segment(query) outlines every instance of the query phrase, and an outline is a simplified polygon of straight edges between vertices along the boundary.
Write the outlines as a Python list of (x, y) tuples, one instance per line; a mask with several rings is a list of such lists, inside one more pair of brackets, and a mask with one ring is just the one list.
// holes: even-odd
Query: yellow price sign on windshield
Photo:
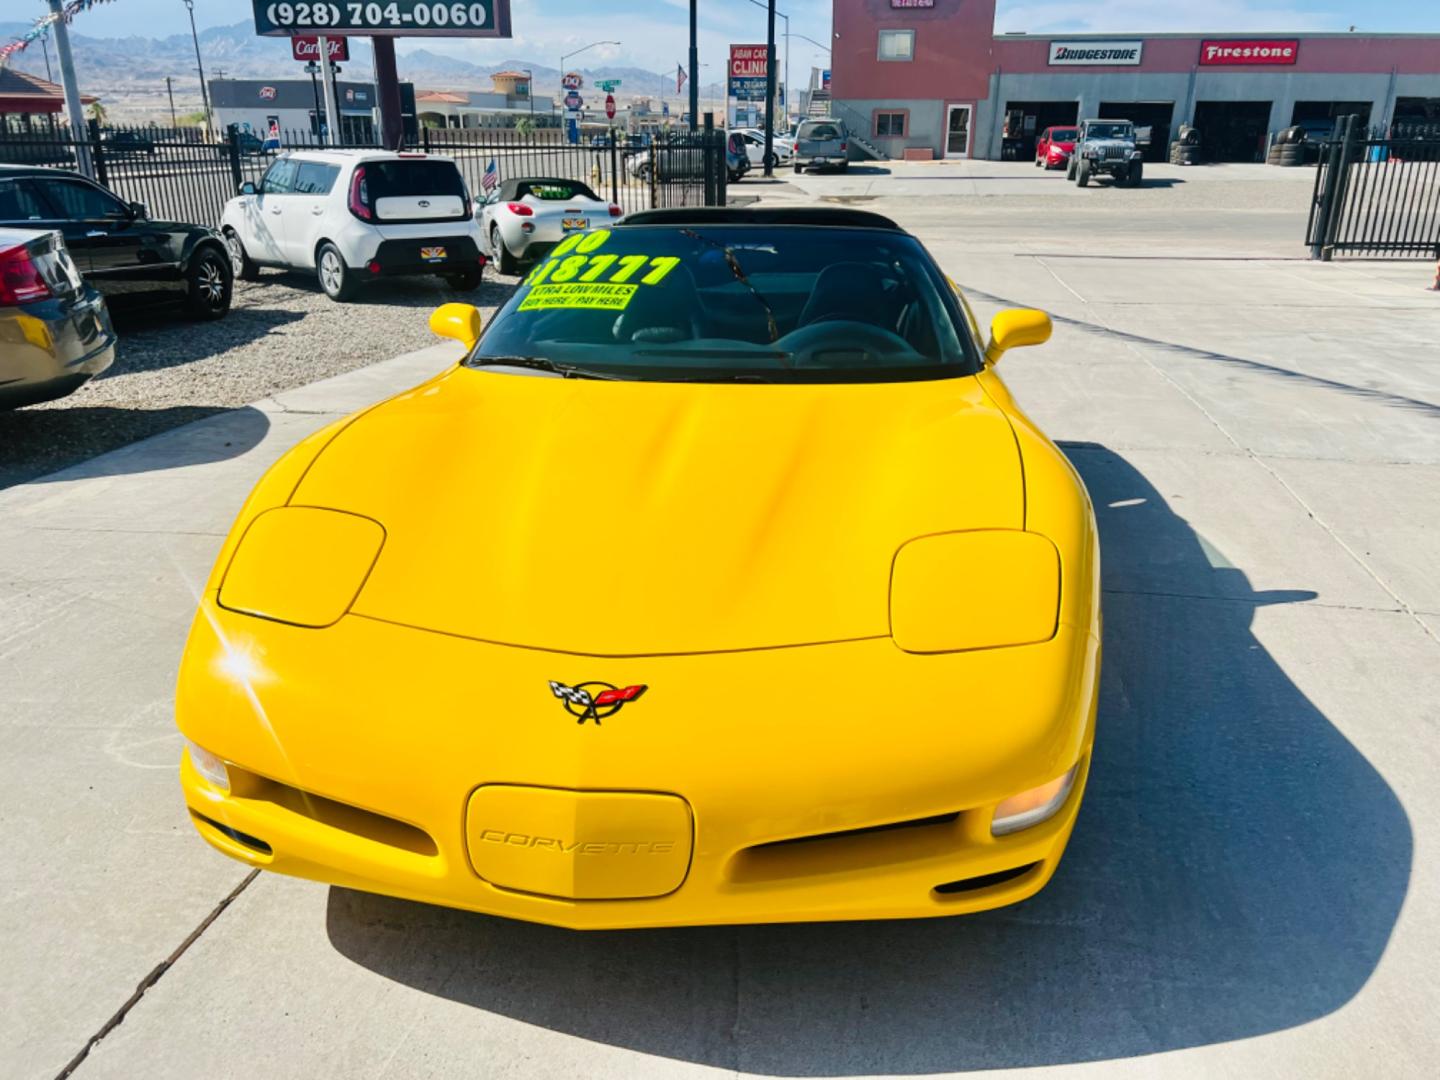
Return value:
[[(654, 256), (638, 253), (622, 255), (598, 251), (612, 235), (609, 229), (602, 229), (589, 233), (575, 234), (562, 241), (544, 262), (535, 268), (523, 284), (533, 290), (520, 305), (519, 310), (569, 307), (623, 309), (640, 285), (653, 286), (663, 281), (683, 260), (674, 256)], [(551, 287), (574, 282), (580, 285), (627, 286), (629, 291), (624, 293), (582, 289), (553, 292)], [(544, 289), (545, 302), (532, 303), (535, 294)], [(562, 302), (565, 297), (574, 298), (574, 303)], [(606, 303), (594, 302), (603, 297)], [(623, 295), (623, 302), (614, 302)]]

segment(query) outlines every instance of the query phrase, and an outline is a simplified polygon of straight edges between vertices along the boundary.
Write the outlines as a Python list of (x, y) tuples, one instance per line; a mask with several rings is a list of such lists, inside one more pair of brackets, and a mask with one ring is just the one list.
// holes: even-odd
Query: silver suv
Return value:
[(793, 164), (794, 172), (800, 173), (808, 166), (833, 166), (843, 171), (848, 170), (848, 131), (843, 120), (825, 118), (821, 119), (808, 119), (802, 122), (798, 130)]
[(1135, 125), (1127, 120), (1091, 119), (1080, 123), (1074, 152), (1070, 160), (1067, 177), (1082, 187), (1087, 186), (1091, 178), (1101, 174), (1107, 174), (1114, 178), (1116, 185), (1140, 186), (1143, 178), (1143, 152), (1137, 147)]

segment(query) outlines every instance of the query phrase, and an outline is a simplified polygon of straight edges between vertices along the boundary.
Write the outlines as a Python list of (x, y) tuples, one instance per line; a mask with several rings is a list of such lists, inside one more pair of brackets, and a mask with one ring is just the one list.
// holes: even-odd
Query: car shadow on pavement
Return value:
[[(180, 406), (150, 410), (95, 406), (74, 406), (63, 408), (37, 408), (0, 412), (0, 489), (69, 468), (66, 480), (174, 468), (229, 459), (256, 447), (269, 430), (270, 422), (265, 413), (250, 407), (235, 409), (205, 406)], [(193, 437), (168, 445), (162, 458), (146, 452), (144, 447), (128, 445), (222, 413), (226, 419), (195, 429)], [(99, 461), (88, 460), (103, 454), (108, 455)]]
[(236, 304), (223, 319), (212, 321), (195, 321), (159, 309), (119, 313), (112, 317), (118, 339), (115, 364), (100, 375), (100, 379), (180, 366), (213, 358), (303, 319), (303, 312)]
[[(1256, 592), (1123, 457), (1098, 444), (1066, 446), (1094, 498), (1102, 539), (1106, 612), (1100, 724), (1086, 799), (1070, 849), (1050, 886), (1027, 902), (988, 914), (931, 920), (580, 933), (457, 912), (335, 888), (330, 893), (326, 926), (334, 948), (358, 965), (431, 994), (565, 1034), (677, 1060), (776, 1076), (931, 1073), (1107, 1060), (1231, 1041), (1305, 1024), (1341, 1008), (1376, 970), (1407, 892), (1413, 837), (1406, 812), (1381, 775), (1296, 686), (1251, 630), (1259, 607), (1314, 600), (1312, 591)], [(963, 697), (953, 700), (958, 723), (965, 723)]]

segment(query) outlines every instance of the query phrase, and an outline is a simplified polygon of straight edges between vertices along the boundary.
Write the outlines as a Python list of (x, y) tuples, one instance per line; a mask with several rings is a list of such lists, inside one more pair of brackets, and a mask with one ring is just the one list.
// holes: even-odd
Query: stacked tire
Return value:
[(1169, 163), (1175, 165), (1195, 165), (1201, 163), (1200, 148), (1197, 144), (1189, 144), (1179, 141), (1171, 142), (1169, 153)]
[(1297, 125), (1278, 132), (1267, 155), (1267, 164), (1285, 167), (1296, 167), (1304, 164), (1306, 160), (1305, 130)]

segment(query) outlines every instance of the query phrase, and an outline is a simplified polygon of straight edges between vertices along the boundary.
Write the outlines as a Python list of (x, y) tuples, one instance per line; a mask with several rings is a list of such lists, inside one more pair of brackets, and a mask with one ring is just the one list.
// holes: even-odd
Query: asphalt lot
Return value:
[[(859, 198), (916, 231), (985, 317), (1009, 303), (1043, 307), (1057, 319), (1053, 343), (1006, 357), (1001, 370), (1024, 407), (1067, 449), (1094, 497), (1102, 534), (1106, 620), (1100, 728), (1088, 797), (1065, 863), (1044, 893), (1011, 909), (953, 920), (580, 934), (447, 911), (266, 875), (253, 879), (192, 836), (173, 775), (181, 744), (170, 715), (174, 674), (198, 588), (234, 512), (263, 468), (307, 432), (449, 363), (445, 345), (309, 382), (297, 368), (288, 389), (0, 492), (0, 817), (12, 842), (1, 892), (0, 1055), (7, 1076), (53, 1077), (102, 1033), (74, 1076), (620, 1077), (952, 1075), (982, 1070), (1115, 1077), (1430, 1077), (1440, 1056), (1440, 863), (1440, 738), (1440, 367), (1440, 307), (1424, 263), (1304, 262), (1305, 179), (1251, 170), (1185, 170), (1185, 203), (1162, 201), (1169, 189), (1042, 188), (1013, 166), (945, 163), (867, 175), (808, 176), (744, 191), (772, 201)], [(389, 310), (375, 359), (423, 342), (424, 299)]]

